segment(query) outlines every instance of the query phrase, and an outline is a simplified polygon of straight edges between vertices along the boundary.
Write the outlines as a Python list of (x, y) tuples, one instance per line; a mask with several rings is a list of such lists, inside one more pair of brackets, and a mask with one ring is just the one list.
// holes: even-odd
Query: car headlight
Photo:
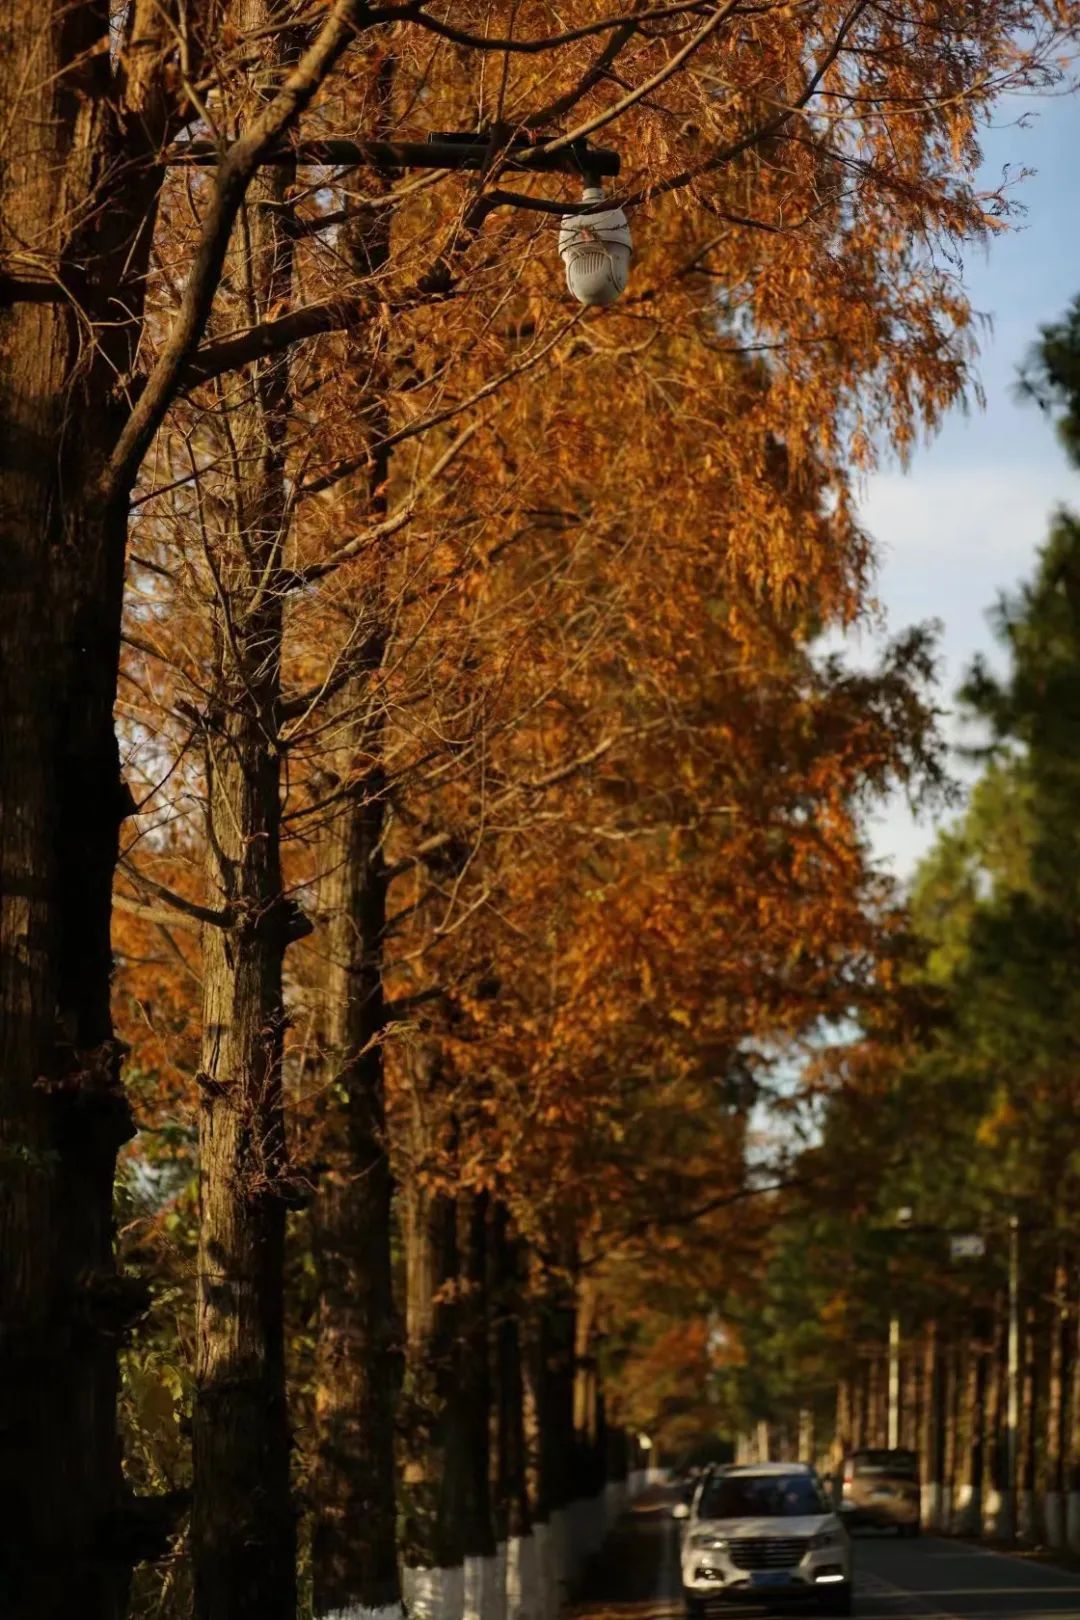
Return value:
[(812, 1551), (837, 1546), (841, 1540), (840, 1532), (836, 1530), (830, 1530), (810, 1537), (809, 1546)]
[(728, 1543), (727, 1539), (711, 1532), (696, 1532), (690, 1538), (691, 1546), (698, 1549), (722, 1552), (728, 1550)]

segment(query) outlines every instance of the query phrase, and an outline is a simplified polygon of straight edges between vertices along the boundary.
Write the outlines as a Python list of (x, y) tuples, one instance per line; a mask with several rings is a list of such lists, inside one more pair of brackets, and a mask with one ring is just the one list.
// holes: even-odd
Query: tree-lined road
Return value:
[[(856, 1537), (856, 1615), (859, 1620), (893, 1620), (904, 1615), (934, 1620), (1040, 1620), (1050, 1617), (1080, 1617), (1080, 1574), (948, 1540), (927, 1537), (916, 1542), (869, 1534)], [(638, 1503), (626, 1516), (588, 1573), (582, 1595), (570, 1612), (571, 1620), (680, 1620), (683, 1613), (678, 1558), (678, 1530), (670, 1515), (670, 1501), (656, 1493)], [(770, 1612), (757, 1604), (717, 1605), (714, 1614), (740, 1620)]]

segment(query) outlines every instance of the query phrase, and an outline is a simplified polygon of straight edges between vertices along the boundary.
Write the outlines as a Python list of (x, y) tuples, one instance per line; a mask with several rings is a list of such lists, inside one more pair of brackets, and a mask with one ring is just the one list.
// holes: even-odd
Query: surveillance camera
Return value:
[[(572, 295), (583, 305), (609, 306), (615, 302), (627, 285), (632, 247), (631, 235), (626, 215), (620, 207), (563, 217), (559, 235), (559, 251), (565, 265), (567, 286)], [(589, 187), (583, 192), (583, 203), (592, 204), (604, 201), (603, 188)]]

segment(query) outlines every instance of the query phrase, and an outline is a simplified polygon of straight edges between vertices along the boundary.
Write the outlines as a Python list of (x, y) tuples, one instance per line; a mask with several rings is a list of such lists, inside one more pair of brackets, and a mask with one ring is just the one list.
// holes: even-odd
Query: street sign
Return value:
[(950, 1252), (952, 1260), (973, 1260), (983, 1258), (986, 1252), (986, 1245), (985, 1240), (980, 1234), (961, 1234), (950, 1237)]

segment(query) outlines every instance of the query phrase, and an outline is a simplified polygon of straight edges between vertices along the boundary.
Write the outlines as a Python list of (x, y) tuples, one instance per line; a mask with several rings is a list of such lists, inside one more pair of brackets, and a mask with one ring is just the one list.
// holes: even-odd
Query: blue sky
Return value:
[[(933, 442), (916, 453), (907, 472), (888, 466), (869, 481), (862, 504), (863, 520), (882, 552), (878, 594), (892, 631), (929, 618), (941, 621), (941, 695), (946, 706), (976, 651), (994, 651), (986, 614), (999, 592), (1028, 575), (1051, 513), (1062, 503), (1080, 508), (1080, 475), (1068, 469), (1051, 428), (1036, 407), (1014, 399), (1017, 369), (1041, 324), (1057, 318), (1080, 291), (1080, 96), (1013, 101), (1000, 112), (983, 143), (983, 185), (996, 186), (1006, 165), (1035, 171), (1014, 193), (1028, 211), (1009, 234), (998, 235), (988, 251), (972, 250), (963, 270), (973, 309), (991, 318), (992, 329), (983, 336), (979, 374), (987, 397), (985, 409), (954, 413)], [(904, 878), (935, 836), (933, 819), (914, 820), (900, 801), (872, 820), (873, 846), (882, 861)], [(851, 650), (856, 658), (870, 651), (865, 633)], [(945, 724), (951, 738), (960, 734), (952, 716)]]

